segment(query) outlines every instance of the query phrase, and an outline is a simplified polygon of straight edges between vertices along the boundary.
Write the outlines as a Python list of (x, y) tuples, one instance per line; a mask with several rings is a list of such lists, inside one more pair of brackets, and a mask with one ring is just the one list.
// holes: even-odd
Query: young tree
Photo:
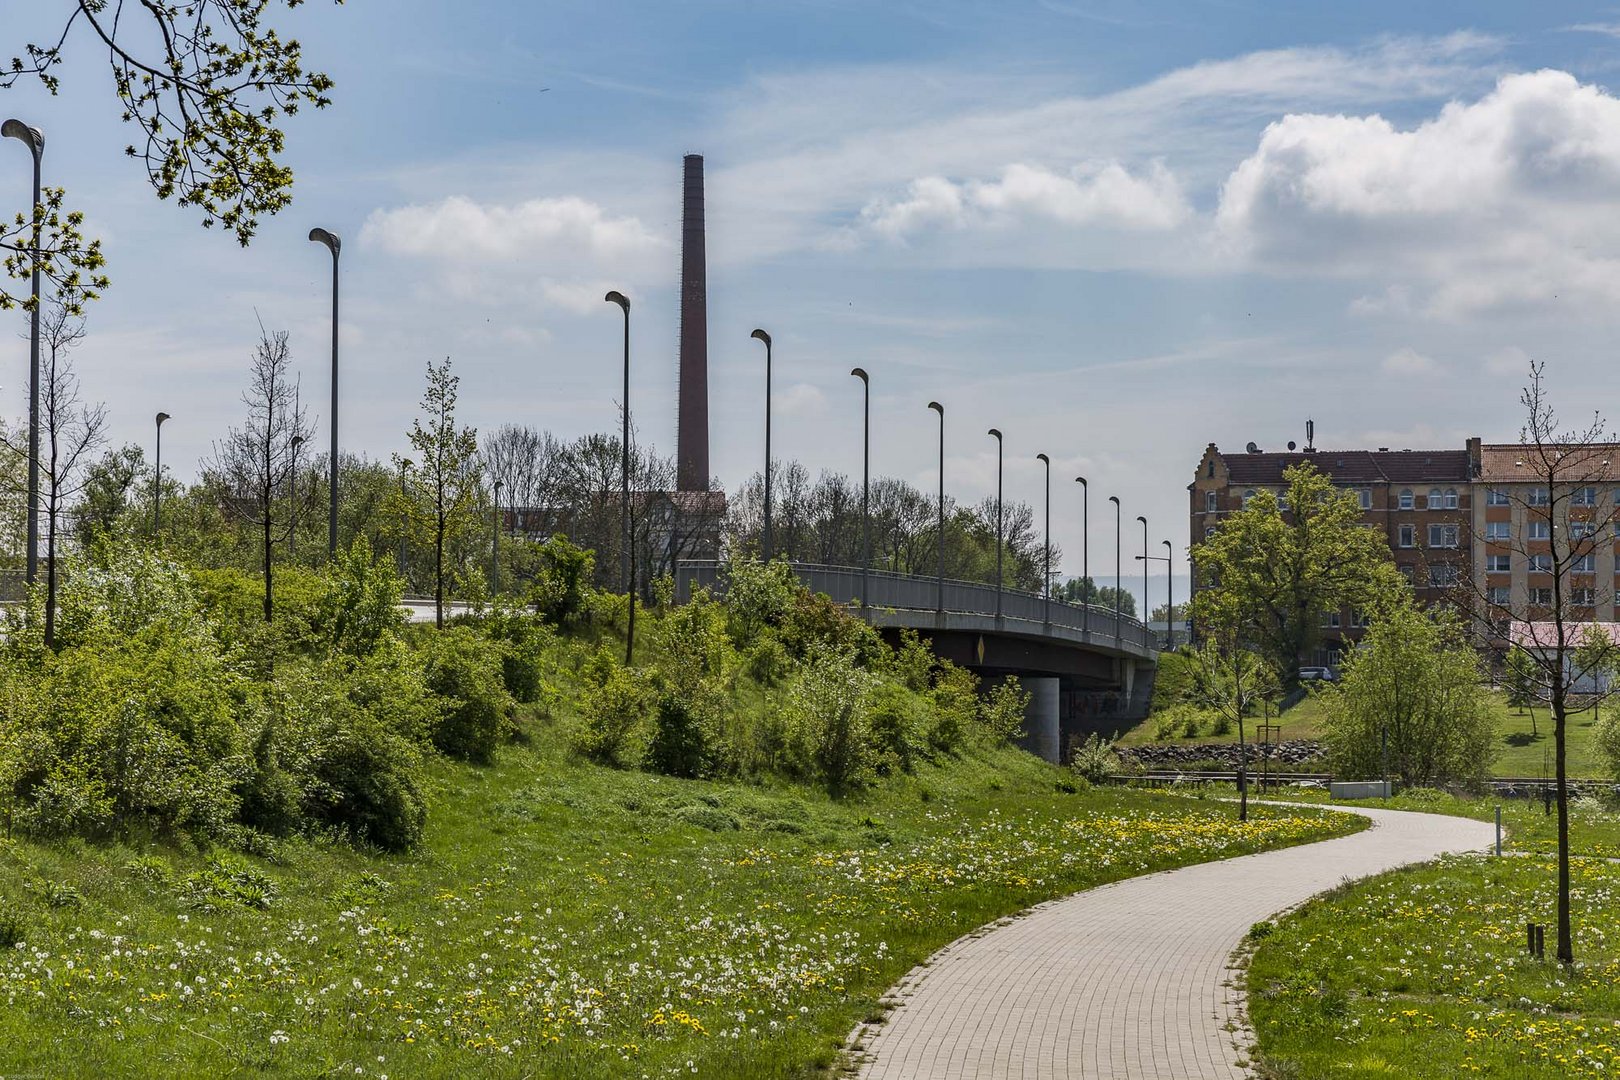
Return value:
[(85, 337), (84, 320), (74, 314), (75, 307), (57, 298), (41, 317), (41, 338), (43, 349), (40, 389), (40, 429), (44, 444), (40, 465), (41, 479), (40, 493), (46, 520), (46, 596), (44, 636), (46, 648), (55, 648), (56, 606), (59, 578), (57, 554), (58, 527), (66, 502), (79, 493), (85, 481), (82, 466), (104, 439), (105, 411), (102, 405), (88, 406), (81, 400), (71, 354)]
[(273, 621), (273, 573), (274, 545), (286, 541), (292, 529), (287, 499), (295, 461), (294, 439), (306, 443), (311, 433), (302, 410), (295, 403), (295, 384), (290, 370), (291, 356), (286, 331), (271, 333), (261, 329), (261, 340), (251, 361), (249, 387), (242, 399), (250, 414), (241, 428), (232, 428), (223, 442), (215, 445), (214, 456), (204, 469), (223, 489), (228, 510), (258, 533), (263, 581), (263, 616), (266, 623)]
[[(459, 378), (451, 373), (451, 363), (448, 357), (442, 365), (427, 364), (427, 386), (420, 406), (427, 420), (416, 419), (408, 436), (413, 451), (414, 467), (402, 470), (405, 492), (404, 509), (417, 532), (431, 538), (434, 553), (435, 623), (442, 628), (444, 620), (445, 557), (447, 546), (475, 525), (482, 481), (476, 429), (457, 427), (455, 413)], [(396, 466), (402, 466), (403, 459), (396, 455)]]
[(1213, 536), (1192, 549), (1200, 589), (1191, 603), (1192, 617), (1202, 632), (1226, 633), (1261, 650), (1287, 690), (1298, 688), (1298, 660), (1318, 639), (1324, 614), (1350, 609), (1372, 612), (1406, 591), (1383, 536), (1361, 526), (1362, 509), (1355, 493), (1334, 488), (1331, 479), (1308, 462), (1284, 470), (1287, 483), (1286, 512), (1272, 493), (1261, 491), (1243, 508), (1228, 515)]
[(1494, 752), (1495, 730), (1480, 687), (1482, 672), (1478, 655), (1467, 640), (1465, 626), (1453, 613), (1427, 612), (1407, 603), (1391, 606), (1372, 622), (1359, 648), (1344, 661), (1339, 685), (1324, 691), (1327, 715), (1323, 738), (1335, 774), (1364, 777), (1394, 773), (1406, 787), (1459, 781), (1477, 787), (1484, 783)]
[(1579, 429), (1562, 430), (1547, 395), (1543, 364), (1531, 363), (1529, 382), (1520, 395), (1526, 418), (1520, 436), (1514, 483), (1497, 491), (1514, 509), (1514, 515), (1547, 537), (1532, 542), (1530, 528), (1516, 529), (1506, 543), (1513, 557), (1529, 562), (1539, 580), (1549, 582), (1543, 597), (1533, 597), (1530, 611), (1516, 614), (1509, 605), (1496, 604), (1488, 593), (1478, 594), (1479, 629), (1488, 638), (1498, 637), (1505, 626), (1512, 626), (1512, 642), (1523, 652), (1535, 695), (1547, 701), (1552, 716), (1558, 821), (1557, 955), (1564, 963), (1573, 963), (1570, 885), (1567, 762), (1567, 720), (1570, 713), (1597, 707), (1612, 694), (1615, 684), (1603, 676), (1613, 667), (1615, 645), (1591, 623), (1595, 595), (1577, 596), (1577, 581), (1589, 578), (1589, 565), (1600, 545), (1607, 544), (1620, 520), (1611, 491), (1620, 475), (1612, 435), (1599, 415)]
[(1240, 796), (1239, 821), (1247, 821), (1247, 750), (1245, 719), (1263, 701), (1273, 699), (1280, 692), (1277, 676), (1265, 656), (1237, 645), (1231, 635), (1210, 635), (1193, 654), (1194, 670), (1190, 698), (1196, 704), (1213, 711), (1237, 726), (1239, 737), (1238, 785)]
[(1537, 683), (1536, 663), (1520, 647), (1509, 648), (1505, 663), (1505, 671), (1508, 702), (1522, 715), (1528, 707), (1532, 725), (1532, 738), (1540, 738), (1536, 727), (1535, 710)]
[(283, 120), (304, 105), (325, 108), (332, 82), (326, 75), (305, 70), (299, 41), (279, 34), (265, 16), (273, 7), (296, 7), (304, 0), (190, 0), (186, 3), (107, 4), (105, 0), (45, 0), (61, 10), (61, 29), (42, 41), (25, 43), (23, 53), (0, 68), (0, 89), (9, 87), (26, 77), (36, 77), (51, 94), (57, 93), (65, 45), (76, 31), (105, 47), (123, 120), (139, 126), (141, 137), (125, 154), (142, 161), (158, 197), (201, 208), (205, 227), (219, 223), (245, 244), (253, 237), (259, 215), (276, 213), (291, 200), (292, 171), (278, 160), (284, 149)]

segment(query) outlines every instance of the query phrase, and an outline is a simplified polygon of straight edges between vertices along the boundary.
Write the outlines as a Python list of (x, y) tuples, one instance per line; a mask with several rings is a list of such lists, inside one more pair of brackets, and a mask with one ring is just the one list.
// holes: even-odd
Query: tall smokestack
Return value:
[(709, 477), (706, 293), (703, 157), (692, 153), (684, 158), (684, 206), (683, 210), (677, 454), (677, 489), (681, 491), (708, 491)]

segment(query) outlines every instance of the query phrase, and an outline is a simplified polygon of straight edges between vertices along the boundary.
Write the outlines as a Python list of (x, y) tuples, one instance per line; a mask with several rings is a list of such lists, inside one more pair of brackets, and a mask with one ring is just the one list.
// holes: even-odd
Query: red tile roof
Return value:
[(1465, 483), (1471, 478), (1467, 450), (1453, 450), (1405, 450), (1401, 451), (1319, 450), (1313, 452), (1259, 453), (1231, 453), (1222, 455), (1233, 484), (1282, 484), (1284, 470), (1302, 462), (1309, 462), (1341, 484), (1368, 483), (1425, 483), (1434, 482)]

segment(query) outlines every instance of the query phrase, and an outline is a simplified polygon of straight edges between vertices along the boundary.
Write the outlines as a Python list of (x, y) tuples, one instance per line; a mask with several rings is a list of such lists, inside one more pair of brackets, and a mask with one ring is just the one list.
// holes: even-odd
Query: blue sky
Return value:
[[(296, 200), (245, 251), (154, 196), (128, 161), (106, 70), (85, 37), (73, 39), (61, 97), (23, 85), (0, 94), (0, 110), (46, 129), (48, 182), (64, 184), (105, 240), (114, 286), (94, 309), (80, 365), (88, 397), (107, 401), (114, 439), (149, 442), (154, 412), (170, 411), (165, 458), (184, 476), (237, 416), (257, 316), (290, 331), (311, 404), (327, 396), (325, 253), (303, 239), (316, 223), (345, 237), (343, 445), (378, 457), (400, 448), (428, 360), (454, 357), (469, 423), (527, 422), (567, 436), (615, 426), (618, 320), (600, 294), (621, 287), (635, 300), (633, 407), (643, 439), (673, 447), (680, 155), (700, 151), (709, 160), (712, 467), (728, 488), (759, 467), (763, 378), (754, 325), (777, 339), (776, 448), (815, 469), (860, 470), (858, 363), (873, 373), (874, 469), (934, 487), (934, 397), (948, 407), (947, 489), (964, 500), (994, 492), (994, 425), (1006, 432), (1008, 495), (1040, 504), (1040, 451), (1054, 458), (1054, 534), (1077, 571), (1081, 544), (1075, 474), (1093, 479), (1091, 570), (1112, 566), (1111, 492), (1183, 550), (1187, 483), (1204, 444), (1280, 446), (1315, 418), (1319, 445), (1421, 447), (1517, 437), (1517, 390), (1530, 357), (1545, 360), (1568, 415), (1615, 407), (1620, 378), (1613, 351), (1620, 291), (1620, 104), (1607, 88), (1620, 64), (1620, 9), (1587, 4), (1047, 3), (448, 3), (313, 0), (284, 19), (313, 64), (338, 80), (332, 109), (298, 117), (288, 132)], [(64, 4), (0, 0), (5, 51), (58, 15)], [(22, 411), (26, 342), (0, 336), (0, 396)], [(25, 152), (10, 143), (11, 196), (25, 199)]]

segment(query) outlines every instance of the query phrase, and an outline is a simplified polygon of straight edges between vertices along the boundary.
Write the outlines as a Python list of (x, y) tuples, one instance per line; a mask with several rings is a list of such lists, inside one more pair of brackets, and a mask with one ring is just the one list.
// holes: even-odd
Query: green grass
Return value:
[[(1554, 874), (1551, 860), (1467, 855), (1353, 884), (1310, 903), (1275, 926), (1263, 924), (1250, 934), (1259, 939), (1247, 976), (1251, 1019), (1257, 1035), (1261, 1075), (1286, 1080), (1320, 1077), (1432, 1080), (1479, 1076), (1542, 1080), (1613, 1075), (1620, 1066), (1620, 934), (1620, 865), (1598, 859), (1577, 860), (1572, 867), (1576, 965), (1567, 969), (1549, 958), (1553, 955)], [(1525, 942), (1526, 922), (1548, 924), (1545, 961), (1528, 957)]]
[[(1496, 724), (1498, 755), (1492, 766), (1493, 775), (1507, 777), (1552, 776), (1552, 720), (1548, 708), (1520, 711), (1508, 705), (1505, 694), (1493, 690), (1486, 698)], [(1577, 778), (1613, 779), (1596, 748), (1594, 736), (1595, 714), (1589, 711), (1570, 716), (1567, 747), (1569, 776)], [(1325, 711), (1320, 700), (1312, 695), (1271, 721), (1281, 726), (1280, 741), (1319, 738)], [(1223, 735), (1213, 735), (1207, 727), (1196, 737), (1156, 739), (1154, 718), (1150, 717), (1122, 733), (1118, 741), (1120, 746), (1171, 745), (1236, 742), (1236, 728)], [(1248, 738), (1254, 740), (1257, 717), (1248, 724)]]
[(959, 934), (1042, 900), (1133, 874), (1353, 831), (1362, 821), (1320, 811), (1261, 810), (1247, 827), (1235, 824), (1230, 804), (1119, 789), (1070, 790), (1063, 773), (1014, 750), (979, 753), (890, 780), (864, 799), (838, 802), (805, 787), (680, 781), (583, 765), (566, 758), (557, 731), (531, 720), (531, 743), (505, 748), (499, 765), (483, 769), (438, 760), (431, 766), (432, 810), (425, 847), (410, 856), (374, 857), (335, 841), (284, 841), (267, 858), (213, 857), (154, 844), (96, 845), (0, 841), (0, 945), (0, 1038), (0, 1075), (128, 1077), (577, 1077), (813, 1075), (837, 1061), (843, 1039), (905, 971)]

